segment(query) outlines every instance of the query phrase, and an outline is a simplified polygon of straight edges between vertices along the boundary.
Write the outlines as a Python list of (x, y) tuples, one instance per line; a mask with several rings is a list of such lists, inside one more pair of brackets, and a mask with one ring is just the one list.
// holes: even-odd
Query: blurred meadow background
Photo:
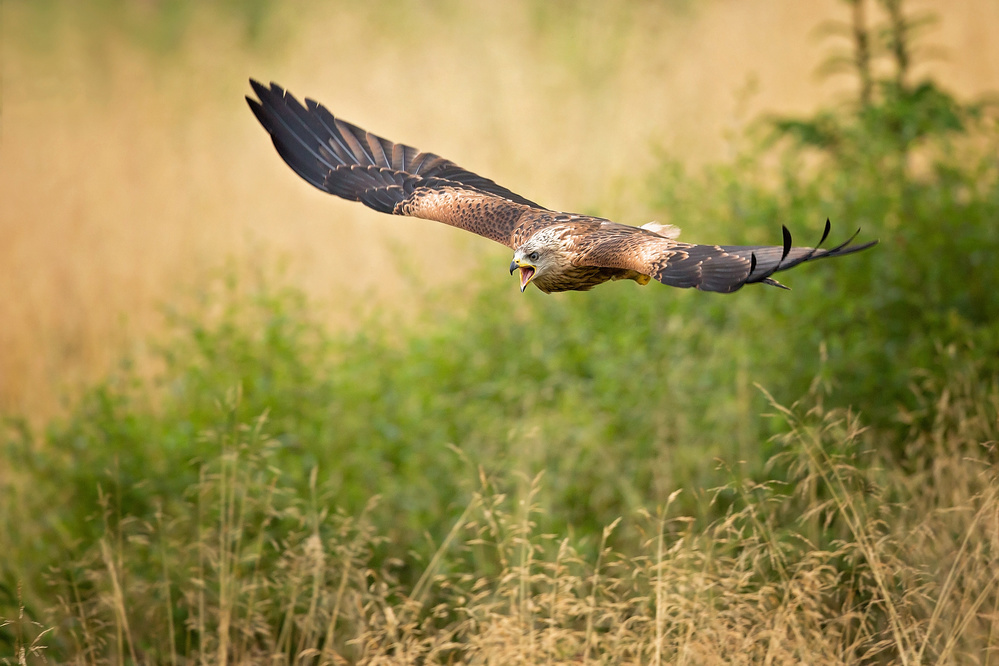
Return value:
[[(0, 663), (999, 663), (999, 266), (999, 4), (991, 0), (754, 0), (427, 2), (2, 0), (0, 12)], [(618, 282), (583, 294), (518, 293), (505, 248), (432, 222), (383, 216), (310, 188), (284, 165), (243, 101), (250, 77), (278, 83), (368, 130), (446, 157), (548, 207), (632, 223), (671, 222), (692, 242), (778, 244), (785, 223), (799, 244), (815, 243), (828, 216), (836, 242), (861, 227), (860, 240), (881, 239), (872, 251), (785, 274), (792, 292), (751, 287), (728, 297)]]

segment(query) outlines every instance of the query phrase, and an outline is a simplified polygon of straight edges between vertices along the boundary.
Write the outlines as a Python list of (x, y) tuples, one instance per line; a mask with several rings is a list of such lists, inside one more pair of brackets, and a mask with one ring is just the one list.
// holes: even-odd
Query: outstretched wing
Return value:
[(349, 200), (358, 201), (380, 212), (419, 217), (440, 221), (478, 234), (512, 247), (511, 235), (524, 212), (531, 209), (546, 210), (537, 204), (440, 156), (386, 140), (333, 116), (325, 107), (310, 99), (305, 99), (305, 105), (273, 82), (269, 88), (252, 79), (250, 83), (259, 100), (246, 98), (253, 113), (269, 133), (279, 154), (290, 167), (309, 183), (324, 191)]
[(827, 219), (822, 238), (816, 247), (792, 247), (790, 232), (783, 226), (783, 246), (724, 246), (681, 243), (646, 230), (609, 223), (596, 227), (578, 243), (579, 253), (574, 263), (591, 266), (634, 270), (671, 286), (727, 293), (734, 292), (746, 284), (763, 283), (786, 288), (770, 276), (813, 259), (841, 256), (866, 249), (876, 244), (877, 240), (862, 244), (851, 245), (856, 233), (843, 243), (830, 249), (821, 248), (831, 229)]

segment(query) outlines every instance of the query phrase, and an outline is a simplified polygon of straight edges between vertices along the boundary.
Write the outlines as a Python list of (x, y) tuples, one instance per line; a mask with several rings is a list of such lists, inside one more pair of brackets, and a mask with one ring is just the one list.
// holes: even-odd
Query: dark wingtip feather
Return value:
[(831, 230), (831, 223), (828, 217), (825, 223), (824, 231), (820, 240), (816, 246), (816, 248), (820, 247), (824, 243), (828, 236)]
[(851, 242), (858, 236), (861, 230), (859, 227), (846, 241), (827, 251), (823, 256), (834, 256), (838, 254), (843, 254), (858, 251), (869, 247), (874, 243), (869, 243), (862, 246), (857, 246), (849, 247)]
[(283, 92), (278, 86), (272, 82), (270, 90), (267, 86), (250, 77), (249, 82), (251, 87), (261, 100), (270, 92), (275, 89), (278, 91)]
[(790, 251), (792, 244), (792, 236), (786, 225), (782, 225), (783, 245), (783, 251), (781, 259), (778, 266), (786, 259)]
[(879, 240), (874, 240), (858, 245), (854, 245), (846, 247), (839, 247), (835, 253), (831, 252), (830, 251), (829, 256), (839, 256), (858, 252), (869, 248), (875, 245), (879, 244)]
[(265, 118), (263, 107), (259, 101), (248, 96), (245, 97), (245, 98), (252, 112), (258, 121), (266, 128), (267, 124)]

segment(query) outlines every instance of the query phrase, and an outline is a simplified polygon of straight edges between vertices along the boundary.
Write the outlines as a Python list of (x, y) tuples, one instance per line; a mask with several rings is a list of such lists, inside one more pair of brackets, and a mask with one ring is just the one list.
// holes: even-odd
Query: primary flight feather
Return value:
[[(246, 97), (252, 111), (270, 135), (279, 154), (294, 171), (317, 188), (381, 212), (433, 220), (473, 232), (514, 249), (510, 272), (519, 271), (521, 291), (532, 283), (545, 293), (572, 290), (587, 290), (608, 280), (631, 279), (645, 285), (653, 278), (666, 285), (729, 293), (753, 282), (781, 286), (771, 275), (813, 259), (840, 256), (866, 249), (878, 241), (851, 245), (852, 238), (831, 249), (792, 247), (790, 233), (783, 228), (783, 246), (727, 246), (692, 244), (676, 241), (677, 229), (667, 225), (627, 226), (596, 217), (552, 211), (442, 157), (386, 140), (333, 116), (326, 108), (307, 97), (304, 104), (274, 83), (267, 87), (251, 79), (250, 83), (258, 99)], [(820, 246), (831, 228), (827, 219)]]

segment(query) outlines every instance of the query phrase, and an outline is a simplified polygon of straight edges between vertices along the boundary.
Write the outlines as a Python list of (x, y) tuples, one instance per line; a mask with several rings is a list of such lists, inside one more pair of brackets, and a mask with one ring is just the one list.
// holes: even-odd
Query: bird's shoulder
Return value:
[(515, 248), (533, 237), (548, 237), (566, 241), (579, 251), (586, 249), (600, 242), (615, 238), (625, 238), (633, 236), (657, 236), (639, 228), (621, 224), (603, 218), (581, 214), (560, 212), (540, 209), (532, 209), (524, 212), (515, 231)]

